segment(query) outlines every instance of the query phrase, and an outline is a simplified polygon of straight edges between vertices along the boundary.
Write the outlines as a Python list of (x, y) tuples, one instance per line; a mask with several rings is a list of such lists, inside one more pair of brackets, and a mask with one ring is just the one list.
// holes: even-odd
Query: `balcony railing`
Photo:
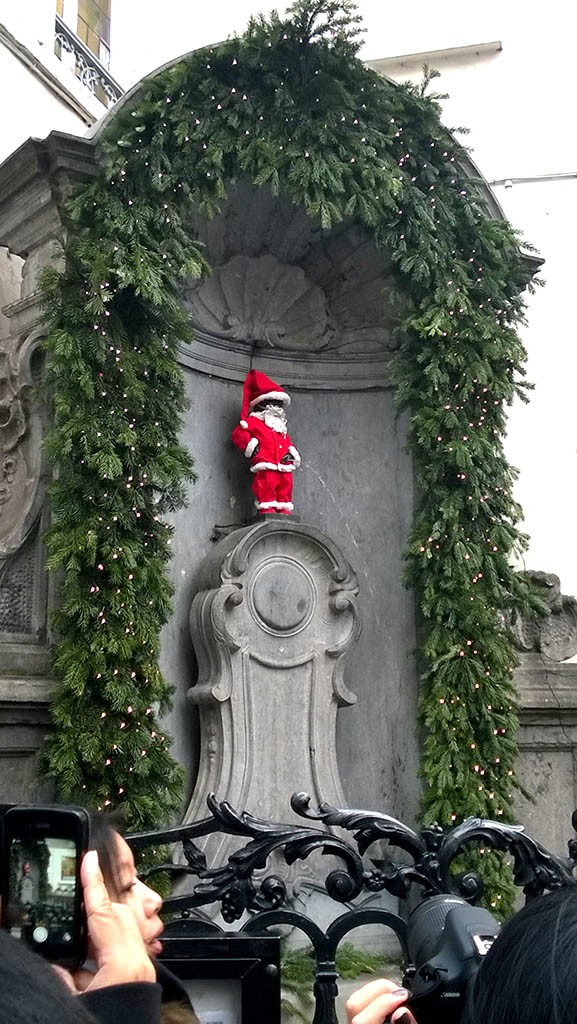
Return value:
[(64, 53), (71, 54), (74, 59), (75, 72), (81, 82), (85, 86), (107, 106), (116, 102), (122, 95), (124, 91), (92, 51), (69, 28), (60, 16), (56, 15), (55, 28), (55, 53), (60, 56)]

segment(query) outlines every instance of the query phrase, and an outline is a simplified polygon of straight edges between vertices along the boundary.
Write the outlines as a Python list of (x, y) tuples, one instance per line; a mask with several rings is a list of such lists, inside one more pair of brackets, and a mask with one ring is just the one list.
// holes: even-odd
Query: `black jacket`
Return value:
[(115, 1024), (120, 1021), (124, 1024), (160, 1024), (162, 988), (159, 984), (139, 982), (110, 986), (85, 993), (79, 997), (83, 1005), (99, 1024)]
[(198, 1020), (185, 987), (180, 980), (165, 966), (161, 962), (155, 961), (157, 980), (160, 985), (162, 994), (161, 1020), (162, 1024), (199, 1024)]

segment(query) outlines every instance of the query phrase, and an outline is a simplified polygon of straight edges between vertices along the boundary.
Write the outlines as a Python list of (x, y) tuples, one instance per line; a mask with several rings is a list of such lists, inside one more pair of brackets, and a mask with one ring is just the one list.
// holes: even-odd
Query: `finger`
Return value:
[(87, 916), (100, 912), (109, 913), (111, 903), (99, 865), (97, 851), (91, 849), (85, 853), (81, 865), (81, 878), (85, 905)]
[(416, 1024), (415, 1018), (409, 1010), (405, 1008), (394, 1012), (391, 1018), (391, 1024)]
[(85, 854), (81, 864), (81, 876), (89, 937), (97, 965), (101, 967), (105, 961), (109, 961), (117, 955), (123, 941), (123, 927), (129, 936), (134, 924), (131, 913), (124, 922), (121, 917), (122, 910), (128, 909), (112, 903), (108, 894), (99, 865), (97, 851), (91, 850)]
[(379, 995), (358, 1012), (351, 1016), (349, 1011), (349, 1020), (350, 1024), (380, 1024), (391, 1016), (400, 1004), (400, 1000), (406, 998), (395, 993)]
[(379, 1024), (405, 1002), (409, 994), (407, 990), (399, 987), (397, 983), (389, 979), (379, 979), (365, 985), (354, 993), (349, 999), (346, 1006), (349, 1024)]
[(74, 985), (76, 986), (75, 991), (80, 993), (85, 991), (93, 981), (95, 974), (87, 969), (81, 969), (75, 972), (73, 976)]
[(399, 987), (398, 983), (390, 979), (381, 978), (368, 983), (361, 988), (352, 993), (347, 1002), (347, 1010), (354, 1015), (362, 1010), (377, 998), (381, 996), (388, 996), (394, 993), (398, 995), (398, 1001), (395, 1005), (399, 1005), (407, 999), (409, 994), (407, 990)]

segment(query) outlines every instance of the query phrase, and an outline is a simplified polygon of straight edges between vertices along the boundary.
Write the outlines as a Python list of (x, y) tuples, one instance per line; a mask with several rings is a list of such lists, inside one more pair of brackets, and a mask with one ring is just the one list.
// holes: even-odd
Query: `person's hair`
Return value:
[(564, 888), (532, 900), (505, 923), (469, 988), (467, 1005), (462, 1024), (574, 1024), (577, 1020), (577, 886)]
[(79, 998), (71, 994), (49, 964), (26, 947), (24, 943), (12, 937), (0, 928), (0, 1021), (10, 1024), (94, 1024), (94, 1019), (83, 1007)]
[(99, 863), (107, 890), (111, 896), (118, 896), (120, 889), (117, 858), (116, 834), (124, 835), (124, 819), (122, 813), (117, 810), (105, 813), (95, 812), (90, 815), (90, 847), (97, 851)]
[[(97, 851), (99, 863), (105, 884), (111, 898), (117, 898), (120, 891), (116, 838), (117, 834), (124, 835), (124, 820), (121, 810), (109, 812), (92, 813), (90, 817), (90, 846)], [(161, 1024), (200, 1024), (184, 988), (166, 972), (162, 972), (159, 977), (163, 990), (161, 1013)], [(157, 964), (157, 976), (159, 971)]]

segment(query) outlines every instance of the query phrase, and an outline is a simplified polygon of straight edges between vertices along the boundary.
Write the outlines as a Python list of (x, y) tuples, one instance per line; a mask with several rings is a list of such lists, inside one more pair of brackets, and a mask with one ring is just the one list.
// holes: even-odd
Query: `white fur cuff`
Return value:
[(289, 445), (288, 451), (294, 459), (295, 468), (299, 468), (301, 464), (301, 459), (300, 455), (298, 451), (294, 445)]

